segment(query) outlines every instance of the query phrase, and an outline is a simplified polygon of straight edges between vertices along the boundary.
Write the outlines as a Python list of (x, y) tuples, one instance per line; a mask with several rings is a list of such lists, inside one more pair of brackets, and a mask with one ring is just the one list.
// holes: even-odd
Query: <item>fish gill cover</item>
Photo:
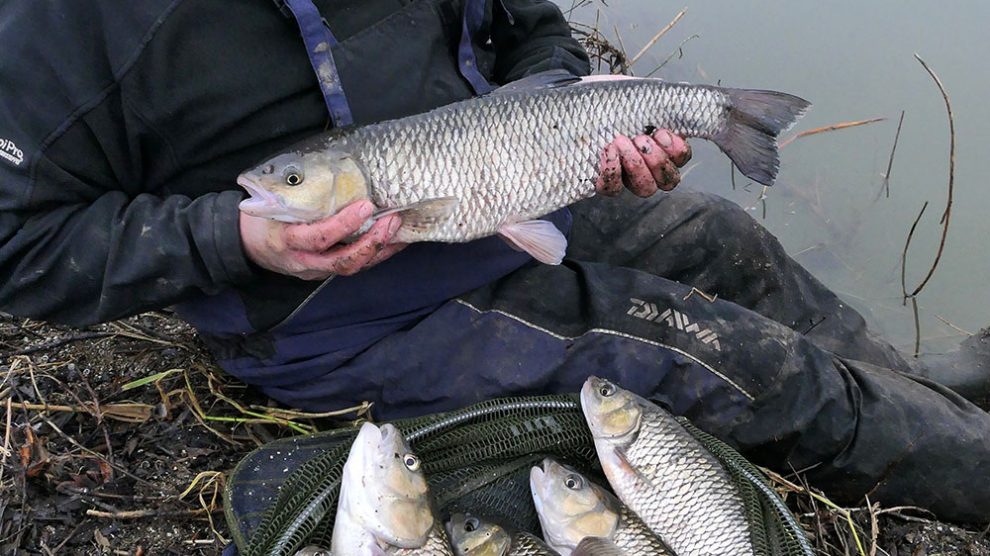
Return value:
[[(576, 395), (494, 399), (453, 412), (394, 422), (421, 459), (441, 520), (458, 511), (480, 515), (523, 531), (539, 533), (539, 521), (529, 493), (529, 468), (547, 456), (553, 457), (606, 484)], [(291, 555), (306, 545), (330, 546), (342, 469), (357, 427), (274, 441), (256, 450), (243, 459), (232, 474), (224, 493), (227, 522), (240, 552), (246, 556)], [(679, 418), (686, 428), (725, 465), (744, 500), (757, 556), (795, 556), (811, 554), (806, 538), (784, 504), (767, 484), (762, 473), (730, 447)]]

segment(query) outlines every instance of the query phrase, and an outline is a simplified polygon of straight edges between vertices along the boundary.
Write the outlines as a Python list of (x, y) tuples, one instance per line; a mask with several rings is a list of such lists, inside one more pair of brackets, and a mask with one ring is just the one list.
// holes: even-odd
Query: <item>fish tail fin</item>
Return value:
[(728, 122), (724, 130), (713, 137), (714, 141), (744, 175), (762, 184), (772, 185), (776, 177), (779, 165), (777, 137), (793, 125), (811, 105), (808, 101), (793, 95), (772, 91), (736, 89), (726, 89), (730, 102)]

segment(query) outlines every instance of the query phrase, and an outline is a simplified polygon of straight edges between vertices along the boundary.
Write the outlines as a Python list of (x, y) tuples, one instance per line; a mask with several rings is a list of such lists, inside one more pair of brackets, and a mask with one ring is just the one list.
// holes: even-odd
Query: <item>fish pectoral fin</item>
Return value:
[(558, 69), (541, 72), (531, 75), (509, 83), (496, 89), (489, 94), (495, 95), (499, 94), (530, 91), (542, 89), (555, 88), (569, 85), (580, 82), (581, 78), (575, 76), (566, 70)]
[(636, 478), (637, 482), (643, 485), (652, 485), (652, 481), (636, 466), (630, 462), (624, 448), (620, 447), (616, 447), (612, 450), (617, 463), (621, 470), (628, 475)]
[(532, 220), (503, 225), (499, 230), (499, 235), (512, 246), (519, 248), (545, 264), (559, 265), (563, 259), (566, 251), (567, 240), (561, 232), (551, 222), (543, 220)]
[(370, 548), (370, 556), (392, 556), (392, 552), (388, 551), (382, 547), (376, 542)]
[(402, 220), (402, 227), (417, 230), (423, 230), (436, 225), (453, 214), (459, 203), (459, 199), (455, 197), (441, 197), (421, 200), (408, 205), (381, 210), (372, 215), (372, 219), (376, 220), (392, 214), (399, 214)]
[(622, 556), (627, 553), (622, 550), (614, 543), (609, 539), (598, 537), (586, 537), (579, 543), (571, 554), (571, 556)]

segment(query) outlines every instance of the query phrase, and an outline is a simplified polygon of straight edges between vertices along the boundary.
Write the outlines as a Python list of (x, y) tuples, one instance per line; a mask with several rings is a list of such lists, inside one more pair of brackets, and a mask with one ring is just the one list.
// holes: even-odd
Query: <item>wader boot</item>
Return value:
[(785, 473), (797, 468), (838, 502), (860, 503), (864, 494), (885, 505), (914, 505), (929, 508), (943, 519), (966, 522), (990, 522), (990, 415), (945, 387), (914, 375), (902, 356), (867, 330), (863, 319), (784, 253), (780, 243), (739, 207), (717, 196), (675, 192), (644, 200), (625, 196), (616, 199), (596, 198), (574, 205), (568, 257), (560, 266), (532, 264), (448, 302), (422, 318), (329, 368), (316, 361), (297, 360), (298, 380), (264, 389), (273, 397), (314, 412), (372, 402), (375, 418), (396, 419), (456, 409), (479, 401), (506, 396), (577, 392), (589, 374), (601, 376), (658, 402), (733, 445), (753, 461)]
[(953, 352), (942, 354), (929, 354), (921, 356), (913, 372), (917, 375), (936, 382), (949, 388), (985, 409), (990, 409), (990, 328), (986, 328), (962, 341), (959, 349)]

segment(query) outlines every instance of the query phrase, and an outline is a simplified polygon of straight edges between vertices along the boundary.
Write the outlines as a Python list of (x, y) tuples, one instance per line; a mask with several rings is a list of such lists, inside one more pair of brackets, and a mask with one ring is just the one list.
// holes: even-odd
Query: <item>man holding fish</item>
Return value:
[(783, 93), (661, 83), (653, 80), (582, 81), (591, 68), (558, 9), (545, 0), (255, 1), (220, 6), (198, 0), (152, 0), (126, 4), (57, 0), (46, 3), (12, 1), (0, 7), (0, 83), (0, 138), (22, 156), (0, 159), (0, 309), (18, 315), (83, 326), (171, 305), (197, 329), (226, 371), (288, 405), (308, 410), (332, 409), (370, 400), (382, 419), (442, 411), (497, 396), (576, 391), (590, 374), (600, 374), (663, 403), (765, 464), (802, 469), (837, 498), (926, 505), (950, 520), (988, 520), (990, 469), (990, 415), (926, 375), (975, 400), (990, 392), (986, 335), (968, 339), (960, 353), (927, 366), (908, 362), (892, 346), (870, 334), (862, 318), (785, 254), (779, 242), (742, 210), (717, 196), (671, 192), (690, 153), (682, 135), (713, 140), (747, 176), (771, 184), (777, 170), (776, 135), (804, 112), (807, 102)]

